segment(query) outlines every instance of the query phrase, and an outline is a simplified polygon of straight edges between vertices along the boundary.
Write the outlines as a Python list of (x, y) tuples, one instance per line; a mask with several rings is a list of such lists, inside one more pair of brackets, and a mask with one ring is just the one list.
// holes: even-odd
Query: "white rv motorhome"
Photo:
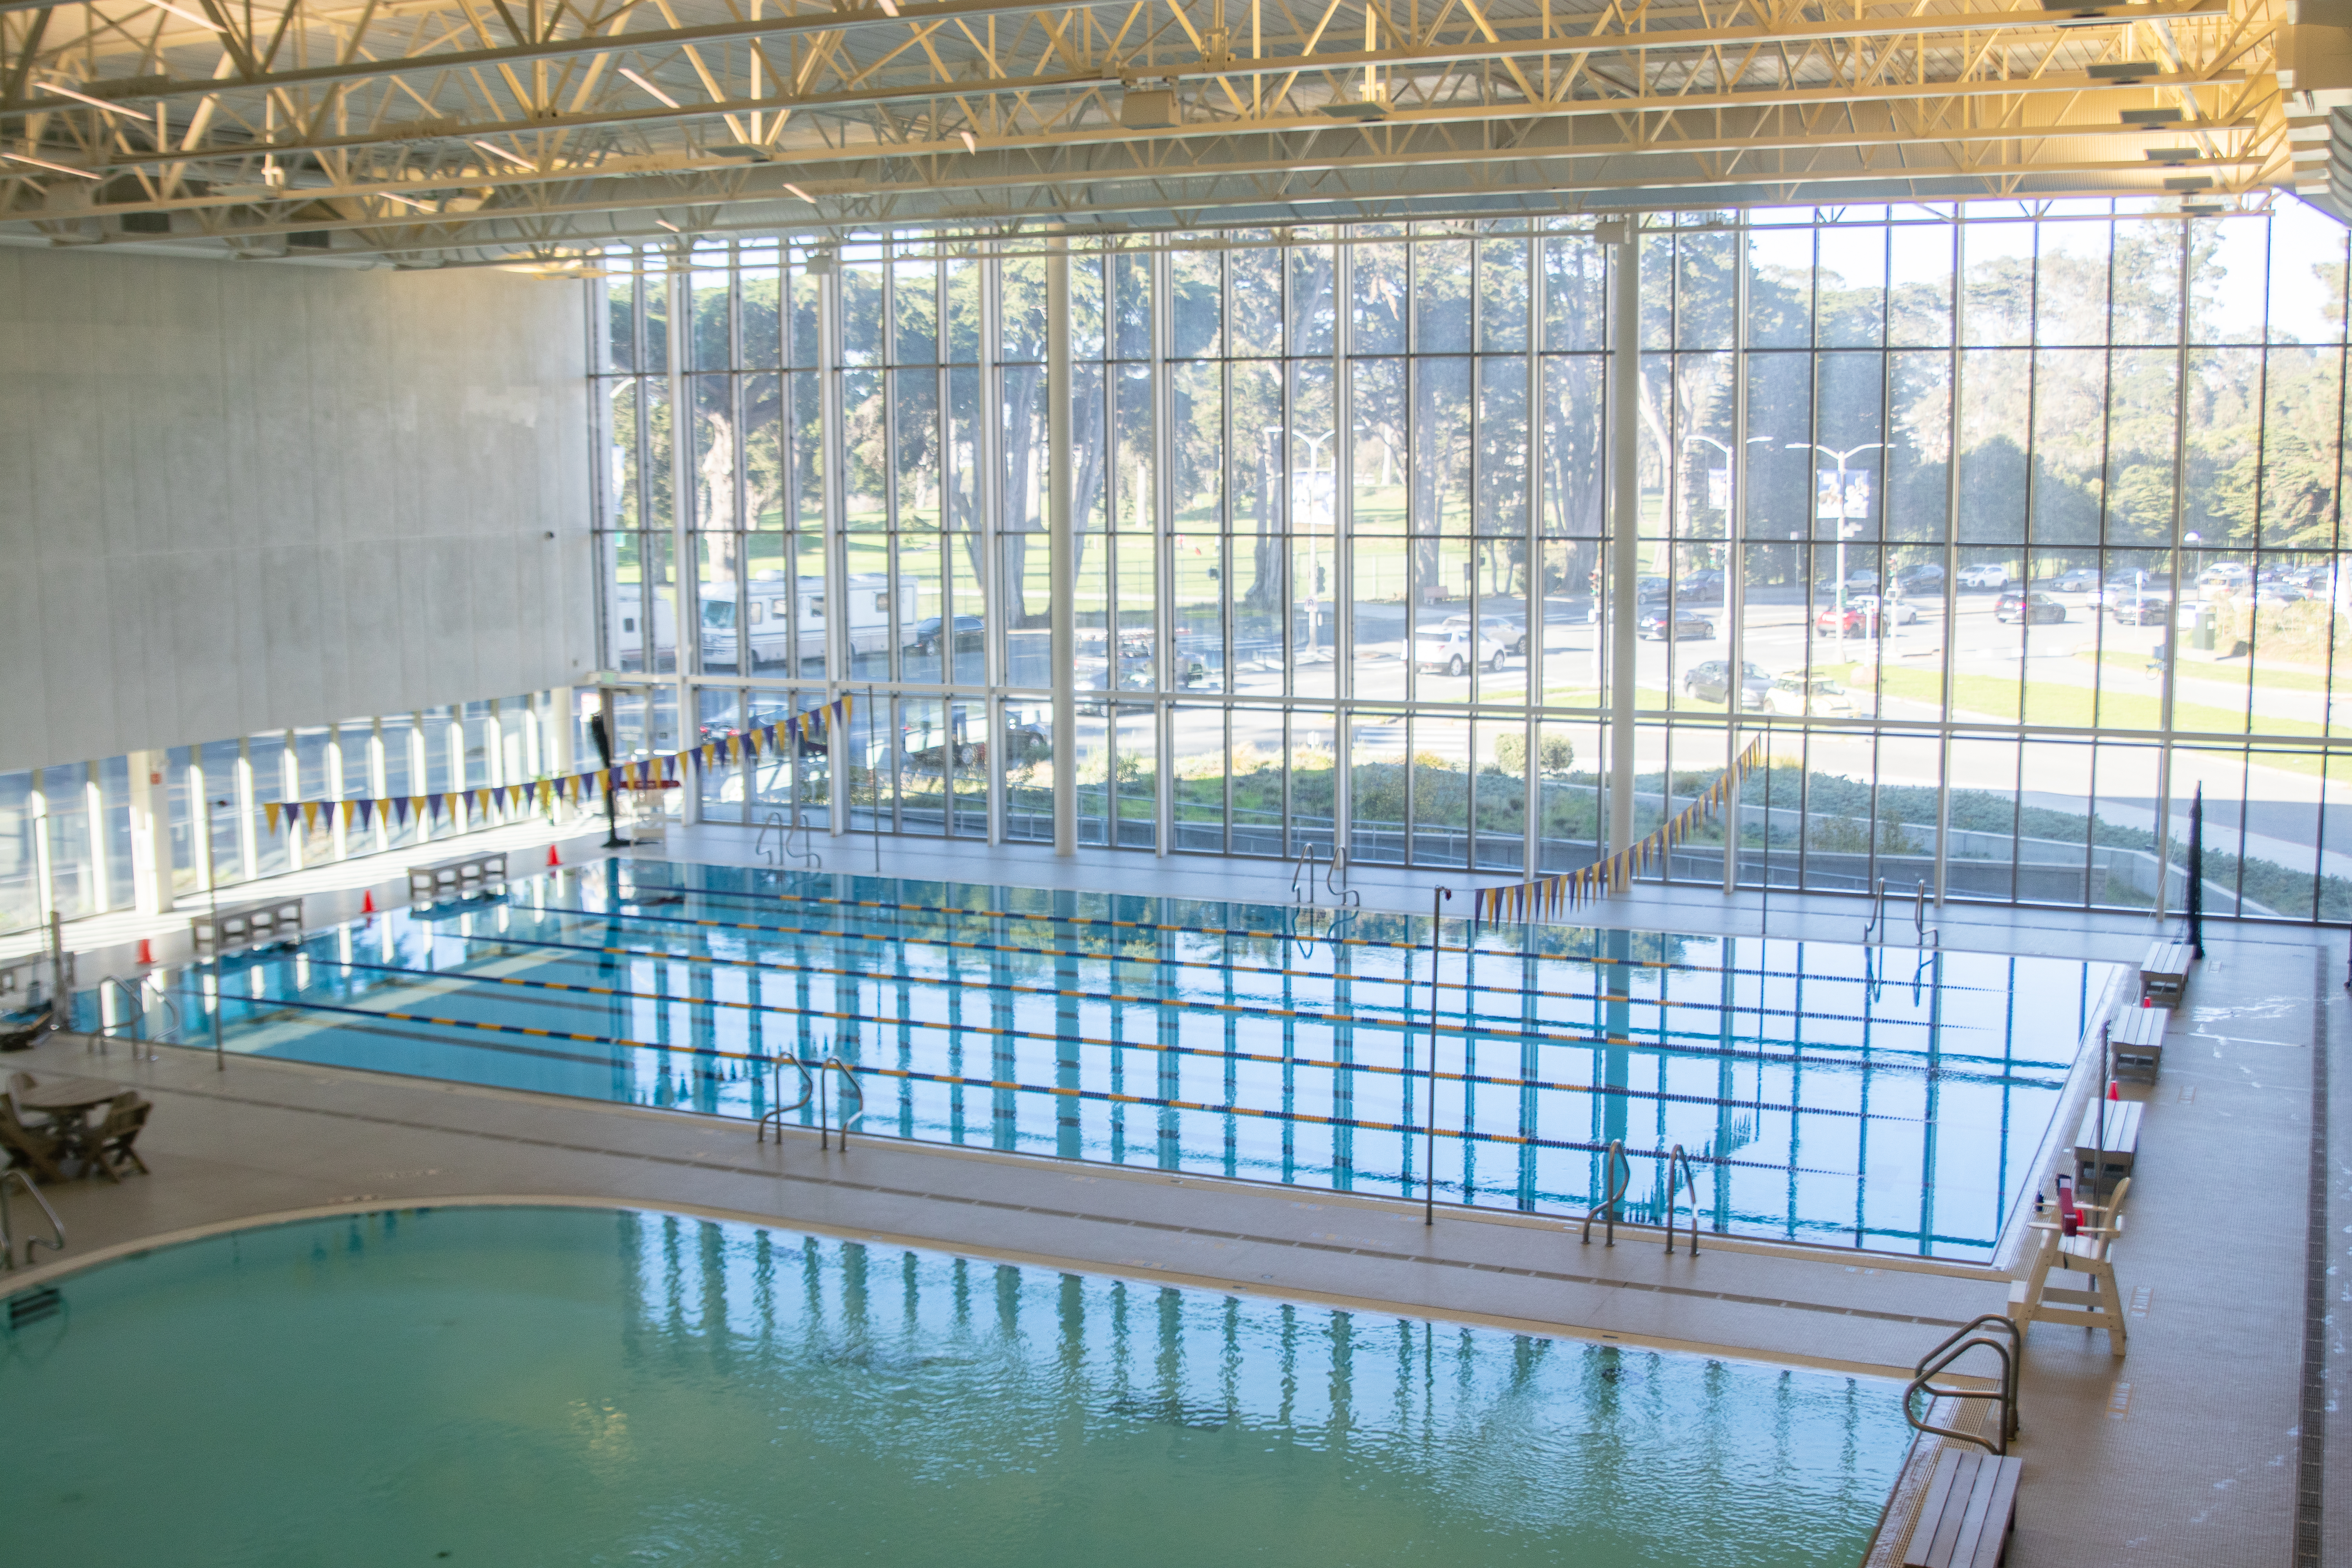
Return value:
[[(748, 642), (753, 668), (782, 668), (791, 674), (824, 662), (835, 645), (825, 618), (825, 595), (815, 583), (795, 584), (780, 574), (754, 578), (746, 584), (740, 606), (733, 583), (715, 582), (701, 587), (698, 621), (702, 661), (705, 668), (739, 667), (739, 648)], [(848, 653), (854, 657), (879, 652), (908, 641), (922, 613), (920, 584), (903, 574), (895, 595), (885, 574), (853, 574), (842, 583)], [(673, 617), (667, 598), (655, 600), (653, 647), (658, 650), (675, 647)]]

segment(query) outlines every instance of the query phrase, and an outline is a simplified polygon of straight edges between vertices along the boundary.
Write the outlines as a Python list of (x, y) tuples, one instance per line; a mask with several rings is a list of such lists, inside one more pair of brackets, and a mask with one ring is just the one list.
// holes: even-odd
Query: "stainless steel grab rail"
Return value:
[(1622, 1139), (1612, 1139), (1604, 1154), (1604, 1183), (1608, 1187), (1607, 1197), (1589, 1210), (1583, 1221), (1582, 1242), (1589, 1246), (1591, 1229), (1594, 1217), (1605, 1215), (1606, 1245), (1613, 1247), (1613, 1233), (1617, 1205), (1622, 1199), (1631, 1177), (1631, 1165)]
[[(2002, 1457), (2020, 1431), (2018, 1409), (2019, 1365), (2021, 1359), (2021, 1331), (2014, 1322), (2001, 1314), (1982, 1314), (1954, 1332), (1921, 1358), (1902, 1399), (1906, 1422), (1918, 1431), (1975, 1445)], [(1981, 1436), (1932, 1425), (1914, 1410), (1915, 1396), (1923, 1391), (1932, 1397), (1994, 1400), (1999, 1406), (1998, 1441), (1989, 1441)], [(1978, 1346), (1993, 1349), (2003, 1365), (1999, 1385), (1993, 1392), (1934, 1384), (1932, 1378)], [(1989, 1328), (1999, 1331), (1998, 1334), (1979, 1331)]]
[[(853, 1069), (836, 1055), (830, 1055), (819, 1065), (821, 1149), (829, 1147), (827, 1142), (829, 1117), (824, 1103), (823, 1086), (825, 1081), (824, 1075), (827, 1068), (839, 1072), (845, 1089), (857, 1101), (857, 1114), (862, 1115), (864, 1108), (863, 1092)], [(845, 1152), (847, 1148), (848, 1121), (852, 1113), (844, 1108), (839, 1129), (841, 1149)]]
[(1696, 1189), (1695, 1170), (1682, 1145), (1676, 1142), (1672, 1148), (1667, 1159), (1664, 1220), (1666, 1235), (1665, 1248), (1669, 1256), (1675, 1253), (1675, 1172), (1678, 1166), (1685, 1178), (1690, 1194), (1690, 1255), (1696, 1258), (1699, 1251), (1698, 1232), (1699, 1198)]
[[(789, 822), (782, 812), (771, 811), (763, 820), (754, 842), (754, 854), (767, 858), (772, 868), (780, 868), (783, 859), (796, 860), (810, 868), (822, 869), (822, 858), (814, 850), (812, 836), (805, 824), (796, 826)], [(795, 851), (792, 847), (792, 837), (796, 830), (803, 835), (803, 849)], [(778, 835), (777, 846), (772, 849), (767, 847), (768, 837), (772, 831)]]
[(8, 1181), (13, 1177), (42, 1210), (51, 1224), (54, 1240), (32, 1237), (26, 1240), (24, 1266), (32, 1266), (34, 1247), (47, 1245), (55, 1251), (61, 1252), (66, 1245), (66, 1231), (59, 1217), (27, 1173), (20, 1169), (0, 1170), (0, 1264), (12, 1270), (16, 1267), (12, 1223), (8, 1206), (6, 1191)]
[[(775, 1059), (776, 1098), (780, 1102), (758, 1120), (758, 1142), (764, 1143), (768, 1123), (773, 1119), (777, 1124), (778, 1139), (781, 1146), (783, 1117), (808, 1105), (815, 1094), (815, 1082), (805, 1065), (792, 1056), (781, 1056)], [(799, 1100), (788, 1105), (781, 1103), (782, 1068), (788, 1064), (799, 1073), (802, 1082), (802, 1093)]]
[[(105, 1042), (118, 1025), (107, 1023), (104, 1018), (104, 998), (110, 986), (123, 997), (127, 1005), (134, 1046), (143, 1042), (150, 1047), (144, 1058), (134, 1050), (133, 1059), (156, 1060), (152, 1043), (140, 1032), (147, 1013), (149, 994), (144, 986), (135, 987), (115, 976), (108, 975), (100, 979), (97, 987), (100, 1015), (99, 1028), (90, 1038), (99, 1043), (102, 1055)], [(152, 994), (154, 1000), (169, 1016), (169, 1029), (176, 1037), (182, 1026), (181, 1015), (167, 993), (158, 991)]]
[(1311, 842), (1306, 845), (1299, 859), (1295, 865), (1291, 883), (1294, 903), (1313, 907), (1316, 902), (1315, 847)]
[(1338, 903), (1347, 907), (1361, 907), (1362, 894), (1348, 885), (1348, 854), (1345, 848), (1335, 846), (1324, 879), (1326, 889), (1333, 894)]

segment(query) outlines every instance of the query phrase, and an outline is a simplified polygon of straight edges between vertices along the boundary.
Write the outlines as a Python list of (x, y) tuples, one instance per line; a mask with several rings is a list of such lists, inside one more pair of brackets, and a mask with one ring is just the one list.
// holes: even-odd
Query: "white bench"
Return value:
[(507, 881), (507, 857), (505, 851), (480, 851), (407, 869), (411, 907), (425, 908), (446, 899), (459, 900), (504, 892)]
[(2144, 1078), (2153, 1083), (2159, 1075), (2165, 1037), (2172, 1013), (2164, 1007), (2128, 1007), (2118, 1011), (2108, 1030), (2108, 1046), (2116, 1077)]
[(2085, 1108), (2073, 1146), (2078, 1183), (2099, 1183), (2133, 1174), (2144, 1107), (2142, 1102), (2097, 1100)]
[(2140, 967), (2141, 996), (2143, 1003), (2160, 1008), (2178, 1008), (2181, 1003), (2194, 954), (2185, 943), (2159, 942), (2151, 946)]
[(191, 921), (192, 944), (197, 956), (216, 956), (278, 944), (298, 944), (303, 937), (302, 900), (299, 897), (282, 897), (241, 904), (197, 914)]
[(1992, 1568), (2001, 1561), (2013, 1526), (2016, 1495), (2023, 1461), (2020, 1458), (1955, 1447), (1940, 1454), (1902, 1563), (1906, 1568)]

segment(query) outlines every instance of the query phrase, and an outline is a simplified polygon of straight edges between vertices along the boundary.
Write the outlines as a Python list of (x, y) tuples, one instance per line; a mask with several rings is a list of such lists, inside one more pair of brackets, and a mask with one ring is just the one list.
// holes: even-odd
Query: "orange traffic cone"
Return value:
[(142, 938), (139, 940), (137, 960), (138, 963), (142, 966), (152, 965), (154, 962), (152, 951), (151, 939)]
[(362, 914), (372, 915), (376, 912), (373, 899), (372, 890), (363, 891)]
[(562, 863), (559, 857), (557, 847), (554, 844), (551, 844), (548, 848), (546, 865), (551, 868), (560, 867)]

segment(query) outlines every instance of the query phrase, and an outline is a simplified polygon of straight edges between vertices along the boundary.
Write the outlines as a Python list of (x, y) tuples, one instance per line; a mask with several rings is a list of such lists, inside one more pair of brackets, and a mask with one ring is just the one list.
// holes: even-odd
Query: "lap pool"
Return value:
[[(1606, 1148), (1622, 1141), (1633, 1169), (1626, 1212), (1653, 1220), (1665, 1209), (1667, 1158), (1678, 1144), (1693, 1163), (1699, 1225), (1717, 1232), (1966, 1259), (1988, 1258), (2030, 1187), (2035, 1155), (2113, 966), (2056, 959), (1554, 926), (1444, 927), (1433, 987), (1426, 918), (708, 866), (621, 858), (518, 881), (497, 901), (386, 914), (225, 964), (220, 1028), (227, 1050), (749, 1118), (802, 1099), (809, 1070), (831, 1059), (859, 1089), (849, 1103), (859, 1132), (1418, 1199), (1579, 1215), (1603, 1189)], [(190, 1042), (210, 1042), (213, 976), (204, 965), (166, 975)], [(814, 1126), (820, 1108), (808, 1103), (786, 1120)]]
[(55, 1301), (0, 1335), (0, 1405), (18, 1414), (0, 1494), (12, 1561), (261, 1565), (822, 1563), (1094, 1568), (1105, 1563), (1842, 1565), (1858, 1561), (1908, 1444), (1895, 1384), (1059, 1273), (670, 1214), (524, 1205), (397, 1210), (288, 1223), (170, 1246), (66, 1276)]

